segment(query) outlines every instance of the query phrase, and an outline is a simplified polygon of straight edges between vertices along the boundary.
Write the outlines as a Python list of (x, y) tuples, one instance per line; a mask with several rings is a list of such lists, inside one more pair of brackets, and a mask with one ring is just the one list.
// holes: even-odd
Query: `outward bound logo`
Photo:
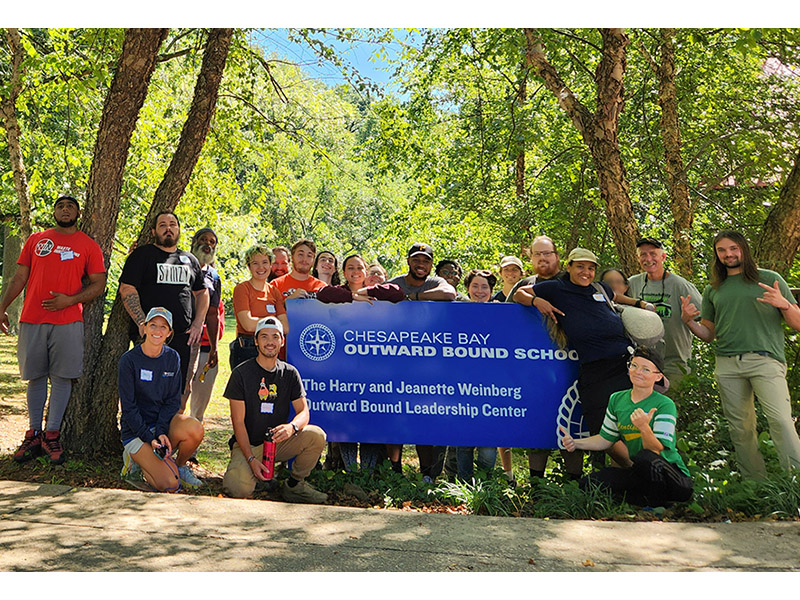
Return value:
[(335, 347), (335, 337), (331, 329), (322, 324), (316, 323), (307, 326), (301, 333), (299, 337), (299, 345), (301, 350), (306, 357), (313, 361), (322, 361), (327, 359), (333, 354)]

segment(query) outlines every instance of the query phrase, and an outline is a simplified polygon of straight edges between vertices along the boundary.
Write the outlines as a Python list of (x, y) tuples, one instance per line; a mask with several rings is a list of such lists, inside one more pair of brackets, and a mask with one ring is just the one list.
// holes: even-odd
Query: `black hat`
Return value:
[(633, 357), (640, 357), (650, 361), (655, 365), (659, 372), (663, 374), (664, 366), (664, 361), (660, 354), (654, 349), (650, 347), (641, 345), (637, 347), (633, 353)]
[(423, 243), (415, 243), (409, 250), (407, 254), (407, 258), (420, 254), (424, 254), (433, 261), (433, 250), (431, 246), (427, 244)]
[(60, 201), (64, 200), (72, 202), (76, 207), (80, 211), (80, 207), (78, 202), (74, 197), (66, 195), (63, 195), (56, 199), (53, 206), (55, 207), (56, 204)]
[(201, 236), (206, 233), (210, 233), (218, 240), (217, 235), (214, 230), (208, 227), (205, 227), (200, 229), (193, 235), (192, 240), (192, 245)]
[(662, 243), (658, 239), (647, 237), (639, 239), (636, 243), (636, 247), (638, 248), (643, 245), (651, 245), (658, 249), (662, 249), (663, 247)]

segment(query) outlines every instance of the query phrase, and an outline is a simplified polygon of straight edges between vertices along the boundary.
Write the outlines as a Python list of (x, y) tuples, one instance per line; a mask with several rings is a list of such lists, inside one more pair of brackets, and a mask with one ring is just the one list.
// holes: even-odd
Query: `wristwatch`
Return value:
[(298, 427), (295, 423), (291, 422), (290, 424), (294, 430), (294, 435), (295, 435), (299, 432), (299, 428)]

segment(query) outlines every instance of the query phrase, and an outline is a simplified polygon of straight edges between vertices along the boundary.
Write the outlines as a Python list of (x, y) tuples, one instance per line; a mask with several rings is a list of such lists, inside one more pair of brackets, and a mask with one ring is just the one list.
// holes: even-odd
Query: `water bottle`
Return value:
[(270, 481), (274, 476), (274, 471), (275, 451), (276, 445), (272, 438), (272, 434), (271, 431), (267, 431), (264, 440), (262, 462), (267, 471), (263, 473), (265, 478)]

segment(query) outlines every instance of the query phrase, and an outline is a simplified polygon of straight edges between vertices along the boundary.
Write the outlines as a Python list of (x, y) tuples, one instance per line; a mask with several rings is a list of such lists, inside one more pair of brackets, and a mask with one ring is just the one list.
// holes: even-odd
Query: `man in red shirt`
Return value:
[(270, 292), (276, 304), (280, 303), (285, 305), (285, 300), (299, 298), (313, 298), (318, 290), (325, 286), (325, 283), (310, 274), (316, 254), (316, 244), (310, 240), (303, 239), (296, 242), (291, 249), (291, 256), (292, 268), (290, 272), (273, 280), (270, 284)]
[[(75, 227), (81, 211), (76, 199), (63, 195), (55, 203), (54, 214), (57, 227), (29, 236), (17, 261), (18, 267), (0, 303), (0, 329), (7, 334), (10, 326), (6, 310), (11, 303), (27, 286), (21, 317), (18, 341), (18, 358), (22, 380), (28, 380), (27, 397), (30, 427), (21, 446), (14, 455), (16, 462), (23, 462), (45, 452), (52, 464), (64, 463), (63, 450), (60, 443), (60, 426), (70, 396), (72, 380), (82, 376), (83, 358), (83, 332), (82, 305), (103, 293), (106, 283), (106, 271), (102, 252), (97, 243)], [(47, 385), (48, 377), (50, 381), (50, 404), (45, 432), (41, 430), (48, 393)], [(84, 288), (81, 279), (88, 276), (88, 285)]]

